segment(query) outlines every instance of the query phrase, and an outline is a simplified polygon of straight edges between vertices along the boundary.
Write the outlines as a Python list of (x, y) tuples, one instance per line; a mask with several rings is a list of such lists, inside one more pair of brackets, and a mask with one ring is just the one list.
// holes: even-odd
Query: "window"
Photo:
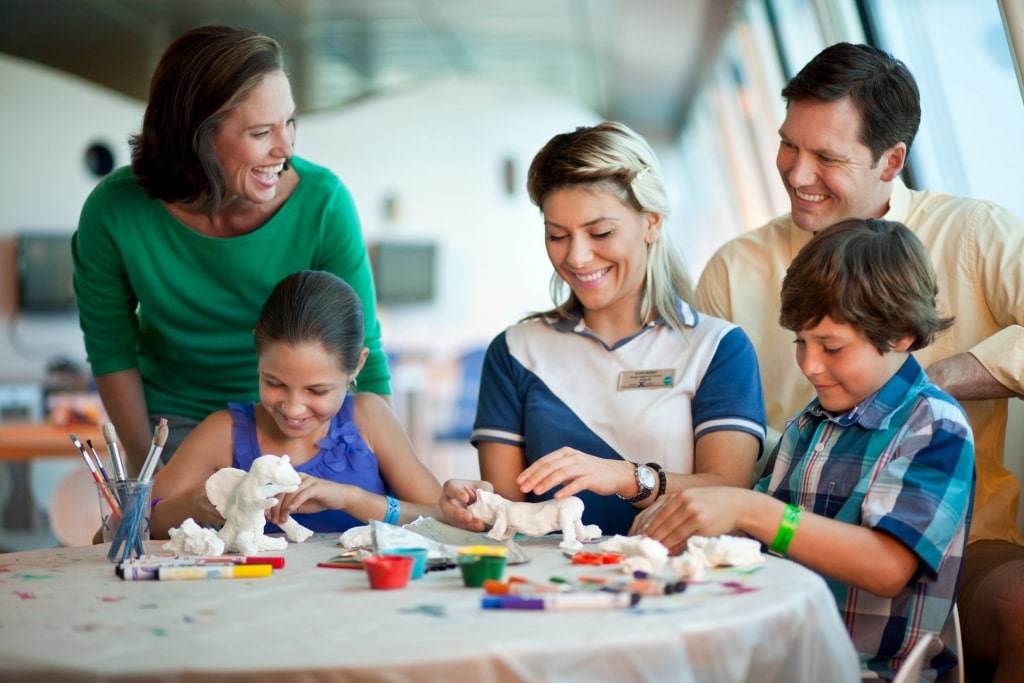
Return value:
[(21, 233), (16, 239), (17, 267), (17, 293), (18, 311), (22, 314), (51, 314), (72, 313), (77, 310), (72, 281), (73, 275), (73, 264), (71, 254), (70, 234)]
[(435, 298), (436, 247), (435, 243), (413, 243), (394, 241), (383, 241), (370, 245), (369, 250), (374, 275), (377, 301), (381, 306), (394, 306), (432, 303)]

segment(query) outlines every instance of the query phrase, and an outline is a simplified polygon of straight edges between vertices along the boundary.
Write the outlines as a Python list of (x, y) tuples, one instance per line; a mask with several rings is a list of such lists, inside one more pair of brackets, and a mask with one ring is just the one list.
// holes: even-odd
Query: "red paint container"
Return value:
[(377, 589), (393, 589), (402, 588), (407, 585), (411, 575), (415, 558), (411, 556), (386, 555), (364, 557), (362, 561), (371, 587)]

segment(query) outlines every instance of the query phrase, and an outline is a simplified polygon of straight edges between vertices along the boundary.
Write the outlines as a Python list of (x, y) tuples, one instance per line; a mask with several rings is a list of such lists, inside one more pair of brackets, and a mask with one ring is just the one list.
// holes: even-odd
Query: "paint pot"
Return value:
[(466, 587), (482, 587), (487, 580), (501, 580), (506, 564), (506, 557), (498, 555), (477, 555), (463, 554), (458, 557), (459, 566)]
[(414, 561), (411, 575), (411, 579), (416, 579), (420, 578), (425, 574), (429, 552), (427, 548), (417, 547), (403, 547), (399, 548), (390, 548), (385, 552), (390, 555), (408, 556), (413, 557)]
[(414, 558), (410, 556), (396, 555), (378, 555), (363, 558), (362, 563), (367, 575), (371, 589), (395, 589), (405, 587), (410, 579), (414, 562)]

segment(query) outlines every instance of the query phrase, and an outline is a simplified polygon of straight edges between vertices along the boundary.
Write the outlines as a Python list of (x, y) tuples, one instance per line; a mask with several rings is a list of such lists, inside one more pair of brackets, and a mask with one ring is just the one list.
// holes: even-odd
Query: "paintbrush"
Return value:
[(95, 459), (96, 464), (104, 481), (109, 482), (110, 478), (108, 473), (103, 465), (102, 459), (99, 455), (90, 438), (85, 441), (92, 455)]
[(144, 516), (148, 496), (140, 494), (147, 489), (141, 482), (136, 481), (126, 483), (123, 497), (124, 505), (123, 514), (114, 534), (108, 554), (108, 559), (113, 562), (123, 547), (120, 561), (124, 562), (131, 558), (134, 550), (136, 558), (145, 554), (145, 548), (138, 532)]
[(103, 435), (106, 442), (107, 450), (114, 472), (115, 476), (118, 481), (125, 481), (127, 478), (127, 472), (117, 444), (118, 440), (116, 431), (113, 424), (108, 422), (103, 424), (102, 429)]
[(112, 512), (119, 521), (121, 517), (121, 510), (119, 505), (113, 497), (101, 477), (96, 464), (82, 445), (79, 439), (72, 433), (70, 438), (85, 460), (87, 465), (94, 480), (99, 486), (100, 491), (107, 501), (110, 507)]
[(152, 477), (161, 453), (168, 437), (169, 431), (166, 418), (161, 418), (158, 425), (155, 429), (152, 443), (139, 475), (140, 482), (148, 482)]

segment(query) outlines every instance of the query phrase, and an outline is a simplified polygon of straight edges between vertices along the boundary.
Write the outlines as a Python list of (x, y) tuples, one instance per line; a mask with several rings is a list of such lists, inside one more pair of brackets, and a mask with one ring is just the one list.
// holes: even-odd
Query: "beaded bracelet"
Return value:
[(784, 513), (776, 536), (769, 548), (769, 552), (777, 556), (784, 556), (791, 542), (797, 526), (801, 513), (801, 508), (794, 505), (787, 505)]
[(397, 524), (400, 516), (400, 502), (392, 496), (386, 496), (387, 506), (387, 511), (383, 519), (384, 522), (388, 524)]

